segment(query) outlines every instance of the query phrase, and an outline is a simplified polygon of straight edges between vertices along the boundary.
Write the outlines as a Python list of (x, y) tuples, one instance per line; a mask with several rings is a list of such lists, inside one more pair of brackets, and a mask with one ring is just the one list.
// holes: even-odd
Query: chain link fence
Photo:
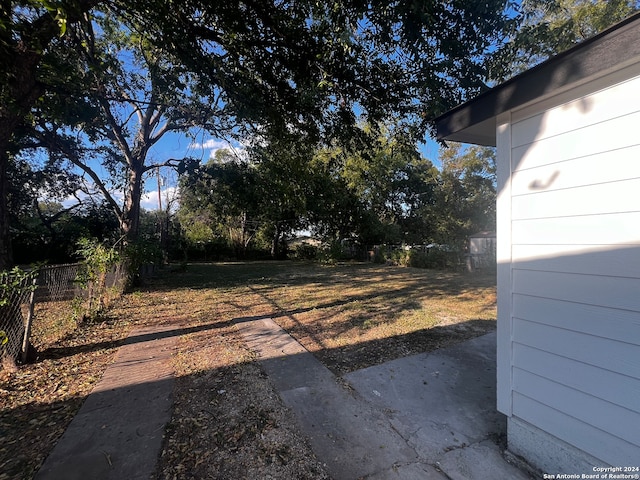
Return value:
[(42, 302), (72, 300), (77, 297), (81, 297), (84, 295), (82, 286), (78, 282), (81, 264), (66, 264), (62, 265), (47, 266), (39, 268), (37, 283), (38, 287), (35, 294), (35, 302)]
[(33, 293), (35, 286), (35, 279), (33, 275), (21, 274), (16, 271), (0, 272), (0, 358), (16, 359), (21, 350), (25, 337), (25, 327), (30, 311), (32, 315)]
[(107, 271), (89, 275), (84, 264), (73, 264), (45, 266), (29, 273), (13, 271), (0, 273), (0, 357), (4, 362), (19, 360), (26, 362), (32, 326), (41, 337), (53, 340), (69, 333), (85, 320), (108, 306), (109, 302), (121, 294), (124, 288), (127, 275), (126, 266), (120, 262)]

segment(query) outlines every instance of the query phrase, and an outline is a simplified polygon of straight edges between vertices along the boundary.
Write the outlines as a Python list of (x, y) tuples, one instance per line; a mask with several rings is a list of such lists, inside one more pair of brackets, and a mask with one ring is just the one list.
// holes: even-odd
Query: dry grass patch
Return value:
[(233, 325), (236, 320), (266, 316), (273, 318), (338, 375), (405, 355), (427, 351), (491, 331), (495, 324), (495, 278), (489, 275), (470, 275), (366, 264), (324, 266), (311, 264), (263, 262), (189, 266), (184, 273), (169, 272), (149, 283), (144, 289), (127, 295), (101, 320), (72, 331), (39, 329), (39, 362), (21, 367), (17, 373), (0, 372), (0, 479), (31, 479), (111, 360), (115, 351), (132, 328), (148, 324), (171, 325), (179, 339), (173, 362), (177, 378), (173, 417), (168, 427), (156, 477), (160, 479), (231, 478), (323, 479), (328, 475), (296, 428), (295, 422)]
[(184, 323), (174, 364), (177, 379), (172, 420), (168, 426), (157, 474), (158, 479), (218, 478), (317, 479), (329, 478), (325, 469), (316, 458), (305, 439), (299, 434), (292, 415), (285, 407), (258, 363), (236, 331), (233, 320), (248, 312), (257, 315), (267, 313), (270, 309), (252, 295), (247, 284), (256, 281), (254, 269), (236, 265), (236, 269), (219, 266), (193, 266), (179, 281), (188, 285), (169, 290), (166, 295), (168, 300), (181, 305), (180, 311), (189, 311), (188, 321)]
[(251, 292), (272, 307), (271, 316), (310, 351), (314, 353), (335, 373), (341, 374), (403, 356), (435, 349), (486, 333), (495, 328), (496, 308), (495, 276), (490, 274), (477, 274), (473, 275), (389, 266), (355, 264), (334, 267), (298, 266), (295, 275), (273, 275), (268, 280), (250, 287)]

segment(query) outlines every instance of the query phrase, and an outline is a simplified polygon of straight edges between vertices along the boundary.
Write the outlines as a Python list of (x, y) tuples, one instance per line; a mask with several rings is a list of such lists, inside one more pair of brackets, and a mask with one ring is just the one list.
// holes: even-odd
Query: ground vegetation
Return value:
[(34, 324), (33, 341), (39, 353), (37, 361), (11, 373), (0, 369), (0, 425), (3, 439), (0, 448), (0, 479), (31, 479), (113, 357), (115, 350), (132, 329), (148, 324), (172, 326), (178, 338), (172, 362), (176, 377), (173, 416), (168, 426), (156, 478), (243, 478), (314, 479), (329, 478), (326, 471), (297, 429), (293, 417), (280, 400), (258, 362), (235, 329), (234, 322), (242, 318), (268, 316), (275, 320), (337, 375), (415, 353), (426, 352), (492, 331), (495, 327), (495, 277), (491, 275), (470, 275), (369, 264), (350, 264), (323, 266), (316, 263), (270, 262), (189, 265), (184, 272), (168, 272), (126, 296), (108, 312), (77, 329), (73, 321), (64, 319), (64, 310), (55, 315), (54, 306)]

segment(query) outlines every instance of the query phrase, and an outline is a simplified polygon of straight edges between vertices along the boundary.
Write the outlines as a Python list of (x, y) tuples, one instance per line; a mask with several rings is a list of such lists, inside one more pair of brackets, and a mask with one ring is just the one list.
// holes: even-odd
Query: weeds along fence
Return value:
[(126, 267), (120, 263), (113, 266), (108, 271), (88, 273), (84, 264), (71, 264), (40, 267), (30, 272), (13, 271), (0, 273), (0, 356), (3, 360), (7, 359), (26, 361), (32, 333), (36, 332), (38, 338), (53, 341), (72, 331), (87, 318), (93, 316), (106, 307), (111, 301), (122, 293), (126, 279)]

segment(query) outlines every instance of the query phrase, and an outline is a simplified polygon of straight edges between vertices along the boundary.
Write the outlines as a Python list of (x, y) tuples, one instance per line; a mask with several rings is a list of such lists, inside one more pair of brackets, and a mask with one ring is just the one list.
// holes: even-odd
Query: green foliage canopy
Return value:
[[(0, 23), (0, 60), (6, 68), (0, 75), (0, 268), (10, 263), (7, 165), (22, 147), (23, 128), (41, 127), (39, 141), (56, 146), (58, 159), (86, 154), (60, 128), (100, 127), (110, 120), (104, 110), (104, 93), (114, 94), (107, 81), (96, 85), (95, 78), (112, 79), (125, 72), (103, 55), (95, 55), (92, 62), (78, 52), (92, 52), (97, 43), (90, 36), (73, 43), (102, 12), (105, 18), (118, 17), (124, 26), (121, 39), (136, 40), (146, 60), (160, 58), (161, 62), (149, 62), (149, 74), (161, 79), (156, 92), (189, 92), (215, 105), (225, 126), (257, 127), (262, 131), (293, 132), (305, 130), (316, 137), (352, 139), (357, 135), (356, 120), (361, 113), (372, 122), (393, 117), (412, 125), (416, 138), (429, 128), (429, 119), (483, 88), (483, 56), (504, 27), (504, 0), (443, 2), (395, 1), (284, 2), (247, 0), (240, 2), (129, 0), (73, 0), (61, 3), (32, 0), (3, 1)], [(136, 231), (136, 198), (141, 194), (137, 186), (127, 194), (135, 202), (123, 211), (125, 227)], [(175, 112), (193, 103), (175, 103), (159, 94), (146, 100), (148, 106), (162, 105)], [(183, 127), (206, 123), (197, 110), (189, 110), (190, 120)], [(101, 101), (83, 94), (81, 87), (88, 80), (91, 84), (90, 93), (102, 93)], [(143, 154), (149, 142), (134, 144)], [(221, 122), (205, 124), (205, 128), (218, 128)], [(118, 49), (117, 34), (109, 40)], [(190, 78), (188, 90), (183, 79)], [(117, 142), (119, 134), (111, 130)], [(142, 167), (135, 165), (138, 176)]]
[(500, 82), (526, 70), (558, 53), (567, 50), (582, 41), (597, 34), (616, 23), (628, 17), (638, 10), (638, 2), (634, 0), (523, 0), (518, 7), (518, 15), (513, 24), (513, 30), (507, 42), (501, 45), (490, 61), (489, 76), (491, 80)]
[(231, 108), (239, 122), (258, 124), (263, 128), (304, 129), (335, 136), (342, 134), (345, 126), (353, 126), (358, 113), (365, 114), (372, 125), (395, 114), (399, 118), (410, 118), (422, 134), (428, 126), (427, 119), (482, 89), (482, 59), (488, 47), (500, 34), (505, 21), (503, 13), (505, 2), (500, 0), (447, 2), (396, 1), (282, 2), (278, 1), (198, 2), (134, 0), (119, 12), (129, 24), (137, 25), (156, 47), (171, 52), (188, 70), (202, 76), (212, 88), (219, 90), (223, 103)]

